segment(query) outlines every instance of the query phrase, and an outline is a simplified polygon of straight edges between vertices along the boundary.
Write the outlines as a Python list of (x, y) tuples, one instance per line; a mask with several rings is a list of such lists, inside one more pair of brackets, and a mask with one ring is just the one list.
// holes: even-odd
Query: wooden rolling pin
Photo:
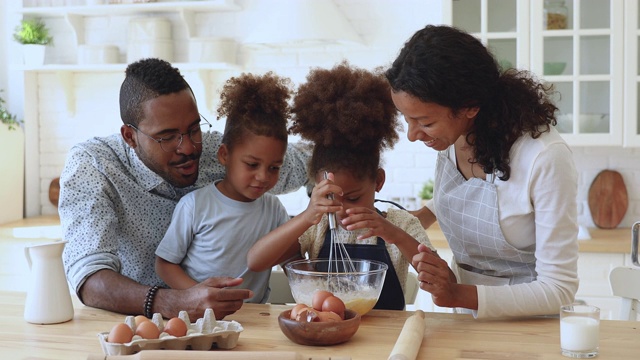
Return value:
[(424, 334), (425, 328), (425, 316), (423, 311), (418, 310), (406, 320), (404, 325), (391, 353), (388, 358), (388, 360), (415, 360), (419, 351)]
[(88, 356), (87, 360), (185, 360), (198, 360), (202, 359), (213, 360), (219, 359), (220, 360), (351, 360), (351, 357), (329, 357), (325, 356), (307, 357), (296, 352), (288, 351), (205, 351), (179, 350), (144, 350), (135, 354), (129, 355), (115, 355), (93, 354)]

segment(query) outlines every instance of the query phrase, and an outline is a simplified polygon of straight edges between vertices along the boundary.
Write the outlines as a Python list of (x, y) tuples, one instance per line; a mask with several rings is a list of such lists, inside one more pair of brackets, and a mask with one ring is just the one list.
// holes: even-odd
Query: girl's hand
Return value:
[(341, 220), (342, 226), (348, 230), (368, 229), (368, 231), (356, 238), (360, 240), (375, 236), (383, 238), (388, 243), (394, 244), (398, 234), (402, 230), (390, 222), (375, 210), (364, 207), (356, 207), (346, 210), (347, 217)]
[(323, 214), (331, 212), (337, 212), (342, 210), (342, 205), (340, 201), (328, 199), (330, 194), (337, 194), (342, 195), (342, 189), (333, 183), (334, 177), (333, 173), (328, 173), (328, 178), (320, 182), (313, 188), (308, 206), (301, 215), (303, 215), (304, 219), (313, 225), (318, 224)]

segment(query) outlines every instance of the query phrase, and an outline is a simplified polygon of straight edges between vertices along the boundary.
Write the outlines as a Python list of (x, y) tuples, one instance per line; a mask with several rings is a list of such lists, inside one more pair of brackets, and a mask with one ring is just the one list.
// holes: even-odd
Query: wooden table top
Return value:
[[(474, 319), (470, 315), (435, 313), (425, 313), (426, 330), (417, 359), (537, 359), (566, 359), (559, 353), (559, 320), (555, 318), (537, 318), (483, 321)], [(86, 359), (88, 354), (102, 354), (97, 334), (110, 330), (113, 325), (124, 320), (123, 315), (84, 306), (74, 299), (75, 314), (74, 319), (66, 323), (47, 325), (28, 324), (23, 318), (24, 292), (0, 291), (0, 355), (4, 359)], [(405, 311), (383, 311), (375, 310), (363, 317), (360, 328), (349, 342), (329, 347), (303, 346), (291, 342), (280, 330), (277, 321), (278, 314), (291, 307), (279, 305), (245, 304), (241, 310), (224, 320), (237, 320), (244, 328), (234, 350), (212, 350), (212, 352), (225, 351), (294, 351), (306, 356), (349, 356), (353, 359), (387, 359), (406, 320), (413, 313)], [(601, 324), (600, 359), (638, 359), (640, 352), (640, 322), (602, 320)]]

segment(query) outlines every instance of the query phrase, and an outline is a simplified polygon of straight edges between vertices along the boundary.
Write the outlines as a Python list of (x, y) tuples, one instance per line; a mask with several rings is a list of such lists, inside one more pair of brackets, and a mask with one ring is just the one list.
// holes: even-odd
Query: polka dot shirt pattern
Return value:
[[(175, 206), (182, 196), (224, 177), (225, 169), (218, 161), (216, 154), (221, 144), (222, 134), (218, 132), (204, 133), (198, 181), (188, 188), (175, 188), (144, 165), (133, 150), (125, 143), (120, 134), (102, 138), (94, 138), (73, 147), (69, 153), (60, 180), (61, 187), (58, 207), (64, 239), (69, 240), (62, 255), (68, 280), (77, 293), (88, 276), (102, 269), (110, 269), (145, 285), (165, 285), (156, 274), (154, 269), (155, 251), (170, 223)], [(294, 191), (307, 183), (306, 166), (310, 153), (302, 144), (289, 144), (278, 183), (270, 192), (276, 194)]]

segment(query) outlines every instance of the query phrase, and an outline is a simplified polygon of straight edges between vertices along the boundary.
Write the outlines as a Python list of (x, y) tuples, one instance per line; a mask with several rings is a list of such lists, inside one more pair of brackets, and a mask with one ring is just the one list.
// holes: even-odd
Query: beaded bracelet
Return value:
[(144, 316), (150, 319), (153, 317), (152, 307), (155, 296), (160, 286), (156, 285), (149, 289), (145, 297), (143, 308), (144, 310)]

